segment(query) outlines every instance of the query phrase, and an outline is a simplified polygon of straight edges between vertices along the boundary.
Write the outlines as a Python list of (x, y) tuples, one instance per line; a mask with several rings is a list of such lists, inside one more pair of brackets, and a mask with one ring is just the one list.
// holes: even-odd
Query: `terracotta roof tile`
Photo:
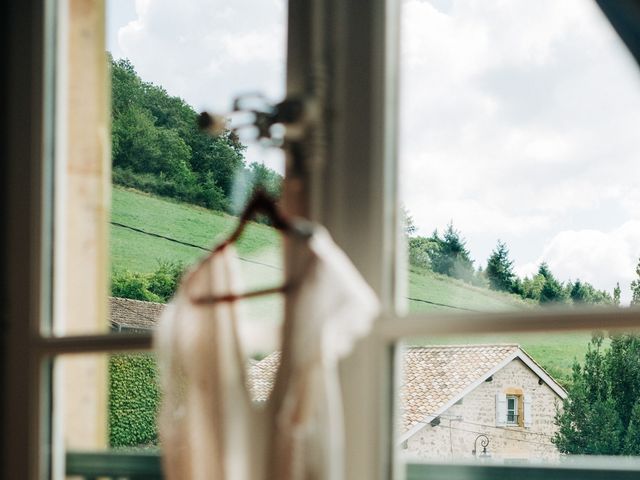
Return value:
[[(403, 370), (405, 380), (401, 388), (402, 418), (404, 432), (431, 415), (432, 416), (448, 403), (480, 378), (484, 376), (520, 348), (516, 345), (465, 345), (408, 347), (405, 352)], [(249, 369), (249, 384), (254, 401), (263, 402), (268, 398), (274, 381), (280, 358), (279, 352), (274, 352), (263, 360), (252, 364)]]
[(248, 384), (252, 399), (256, 402), (264, 402), (268, 399), (274, 383), (280, 360), (280, 352), (277, 351), (272, 353), (260, 361), (251, 360), (248, 373)]
[(401, 388), (402, 416), (403, 428), (407, 430), (427, 417), (435, 415), (449, 402), (519, 349), (518, 345), (466, 345), (407, 347), (404, 357), (404, 381)]
[(117, 330), (150, 330), (154, 328), (161, 313), (165, 306), (164, 304), (113, 297), (110, 297), (109, 302), (111, 327)]

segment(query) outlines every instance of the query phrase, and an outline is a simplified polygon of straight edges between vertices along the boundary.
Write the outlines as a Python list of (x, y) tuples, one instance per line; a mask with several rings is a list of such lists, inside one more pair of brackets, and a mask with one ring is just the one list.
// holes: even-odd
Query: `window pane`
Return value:
[[(181, 274), (232, 233), (238, 223), (237, 216), (255, 186), (261, 186), (274, 196), (279, 196), (284, 168), (283, 157), (279, 149), (259, 146), (251, 129), (241, 129), (237, 134), (228, 129), (243, 121), (230, 113), (234, 97), (251, 92), (261, 92), (270, 101), (280, 101), (285, 94), (285, 4), (279, 1), (261, 2), (244, 1), (233, 5), (195, 1), (180, 5), (169, 2), (136, 5), (115, 1), (109, 2), (107, 12), (107, 48), (111, 54), (112, 96), (112, 147), (113, 183), (110, 239), (112, 296), (165, 304), (171, 297)], [(265, 223), (251, 224), (237, 243), (238, 258), (244, 291), (270, 287), (283, 283), (280, 235)], [(269, 296), (247, 302), (245, 323), (274, 328), (281, 318), (281, 297)], [(230, 122), (222, 136), (214, 137), (197, 131), (196, 115), (203, 110), (229, 116)], [(136, 312), (147, 307), (157, 313), (162, 307), (137, 302)], [(123, 304), (123, 300), (111, 300), (112, 304)]]
[[(66, 34), (62, 49), (79, 50), (87, 57), (98, 55), (102, 71), (97, 68), (92, 74), (105, 76), (105, 89), (86, 90), (81, 98), (104, 96), (105, 118), (111, 125), (110, 167), (100, 174), (103, 190), (99, 203), (93, 193), (72, 198), (74, 184), (81, 194), (87, 194), (86, 185), (63, 168), (64, 153), (78, 150), (73, 136), (84, 131), (67, 127), (72, 120), (82, 127), (91, 119), (82, 107), (90, 102), (67, 103), (65, 124), (58, 129), (64, 137), (58, 159), (57, 182), (62, 186), (57, 201), (60, 246), (56, 258), (56, 334), (73, 334), (152, 329), (163, 304), (170, 300), (183, 273), (235, 230), (238, 216), (254, 188), (260, 186), (277, 199), (280, 194), (285, 163), (281, 150), (256, 141), (255, 128), (240, 128), (250, 116), (232, 113), (233, 99), (256, 91), (265, 97), (245, 97), (246, 108), (262, 108), (266, 102), (280, 102), (285, 92), (286, 3), (276, 0), (265, 2), (245, 1), (232, 5), (194, 0), (179, 5), (169, 2), (126, 2), (106, 1), (106, 12), (97, 31), (105, 33), (88, 52)], [(264, 219), (251, 224), (237, 243), (237, 255), (242, 275), (243, 289), (251, 290), (279, 285), (282, 281), (281, 237)], [(246, 317), (274, 327), (281, 317), (281, 298), (269, 297), (247, 303)], [(218, 137), (199, 131), (198, 114), (203, 110), (223, 116), (227, 122)], [(60, 96), (68, 95), (74, 81), (67, 82)], [(147, 303), (127, 303), (114, 298), (125, 298)], [(104, 279), (104, 285), (94, 285), (93, 277)], [(86, 144), (99, 149), (93, 136)], [(78, 165), (84, 161), (81, 150), (77, 151)], [(104, 242), (102, 253), (92, 246)], [(76, 19), (69, 13), (70, 23)]]
[[(640, 452), (637, 442), (640, 410), (640, 330), (629, 332), (576, 332), (545, 334), (503, 334), (450, 337), (411, 338), (399, 345), (395, 395), (397, 416), (394, 446), (399, 460), (407, 464), (477, 462), (505, 465), (517, 463), (531, 465), (556, 463), (587, 466), (585, 456), (639, 456)], [(640, 469), (640, 462), (635, 460), (627, 467)]]
[(640, 141), (635, 126), (640, 123), (640, 74), (628, 53), (594, 2), (572, 1), (567, 2), (408, 0), (402, 1), (401, 100), (400, 146), (402, 198), (406, 214), (409, 251), (409, 309), (416, 312), (451, 312), (517, 310), (549, 306), (629, 305), (633, 297), (631, 282), (638, 279), (636, 269), (640, 260), (640, 219), (637, 215)]
[(78, 475), (89, 477), (115, 476), (122, 470), (100, 471), (94, 470), (106, 462), (96, 462), (88, 454), (109, 455), (115, 456), (109, 462), (114, 470), (127, 467), (127, 455), (138, 453), (153, 457), (159, 455), (159, 444), (156, 418), (161, 398), (155, 357), (150, 353), (135, 353), (103, 354), (62, 356), (56, 359), (54, 373), (54, 404), (56, 408), (54, 437), (62, 441), (57, 447), (65, 461), (56, 467), (60, 475), (64, 471), (71, 479)]

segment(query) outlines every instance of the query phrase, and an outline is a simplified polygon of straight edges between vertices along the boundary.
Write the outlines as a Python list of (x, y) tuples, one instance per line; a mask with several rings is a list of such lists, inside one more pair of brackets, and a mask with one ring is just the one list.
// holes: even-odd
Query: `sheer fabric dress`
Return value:
[(279, 365), (272, 392), (266, 403), (259, 405), (252, 402), (247, 383), (244, 357), (238, 332), (239, 310), (236, 302), (223, 302), (207, 305), (195, 304), (192, 299), (212, 295), (219, 296), (242, 293), (234, 246), (229, 246), (204, 260), (186, 276), (174, 298), (161, 316), (155, 340), (160, 366), (163, 395), (159, 426), (165, 473), (168, 480), (268, 480), (338, 480), (342, 478), (343, 425), (337, 365), (338, 360), (350, 352), (355, 341), (366, 333), (379, 308), (376, 297), (343, 252), (336, 246), (324, 228), (315, 225), (309, 235), (294, 235), (289, 238), (290, 246), (301, 261), (287, 292)]

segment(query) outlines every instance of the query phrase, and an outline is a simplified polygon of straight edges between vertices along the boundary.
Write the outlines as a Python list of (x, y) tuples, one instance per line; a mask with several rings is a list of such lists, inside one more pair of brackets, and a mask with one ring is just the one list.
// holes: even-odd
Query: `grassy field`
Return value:
[[(121, 188), (113, 187), (112, 221), (209, 249), (232, 231), (238, 221), (235, 217)], [(472, 286), (426, 270), (412, 268), (409, 273), (409, 309), (414, 312), (477, 311), (499, 311), (536, 308), (531, 304), (518, 297)], [(111, 230), (111, 253), (112, 269), (148, 272), (155, 270), (159, 261), (170, 261), (191, 264), (207, 253), (203, 250), (112, 225)], [(434, 339), (409, 339), (409, 343), (518, 343), (546, 369), (560, 380), (568, 378), (574, 359), (582, 360), (589, 338), (588, 333), (557, 335), (505, 335), (486, 337)], [(261, 288), (280, 284), (283, 280), (280, 253), (280, 236), (272, 228), (258, 224), (250, 224), (237, 245), (242, 279), (247, 289)], [(277, 323), (282, 313), (282, 301), (277, 297), (260, 297), (247, 303), (247, 316), (256, 320), (267, 318)]]

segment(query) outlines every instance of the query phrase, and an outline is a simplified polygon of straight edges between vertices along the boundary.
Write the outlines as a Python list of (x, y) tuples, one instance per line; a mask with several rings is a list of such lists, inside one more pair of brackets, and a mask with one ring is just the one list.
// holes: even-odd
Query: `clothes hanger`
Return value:
[[(274, 199), (262, 188), (258, 187), (253, 193), (251, 198), (242, 214), (238, 225), (234, 231), (228, 238), (213, 249), (207, 258), (208, 258), (220, 252), (230, 245), (236, 242), (242, 234), (249, 221), (257, 214), (265, 214), (272, 222), (272, 226), (277, 229), (285, 233), (297, 232), (299, 230), (294, 228), (291, 222), (278, 208)], [(237, 294), (230, 294), (217, 296), (213, 295), (207, 295), (202, 297), (190, 298), (194, 304), (202, 305), (238, 301), (238, 300), (277, 293), (286, 293), (290, 286), (286, 283), (284, 285), (260, 290)]]

